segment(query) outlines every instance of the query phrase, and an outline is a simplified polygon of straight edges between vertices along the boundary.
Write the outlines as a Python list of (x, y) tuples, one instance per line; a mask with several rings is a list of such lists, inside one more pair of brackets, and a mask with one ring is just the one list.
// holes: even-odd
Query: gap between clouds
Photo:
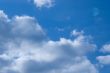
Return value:
[(92, 43), (88, 36), (83, 35), (83, 33), (81, 32), (77, 32), (75, 29), (72, 34), (76, 37), (72, 40), (73, 39), (60, 38), (60, 40), (56, 41), (50, 40), (43, 29), (38, 23), (34, 17), (26, 16), (15, 16), (10, 19), (1, 9), (0, 12), (0, 73), (41, 73), (98, 73), (98, 71), (94, 64), (93, 65), (87, 57), (86, 58), (86, 53), (95, 51), (96, 47), (96, 45)]

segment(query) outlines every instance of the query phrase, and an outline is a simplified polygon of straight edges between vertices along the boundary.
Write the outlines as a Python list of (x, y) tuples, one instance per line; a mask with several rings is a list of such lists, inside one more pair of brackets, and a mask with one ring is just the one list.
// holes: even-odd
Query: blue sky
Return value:
[(110, 28), (110, 1), (106, 0), (0, 0), (0, 54), (0, 73), (109, 73), (110, 71)]

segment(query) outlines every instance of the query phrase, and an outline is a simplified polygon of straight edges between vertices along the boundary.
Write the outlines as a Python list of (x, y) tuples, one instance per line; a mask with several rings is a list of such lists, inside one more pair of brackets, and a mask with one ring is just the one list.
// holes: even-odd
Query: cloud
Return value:
[[(64, 63), (63, 61), (59, 63), (60, 62), (54, 63), (56, 62), (52, 63), (45, 63), (47, 64), (43, 63), (45, 64), (39, 63), (41, 64), (37, 63), (32, 64), (32, 60), (31, 63), (27, 63), (30, 65), (28, 66), (26, 67), (30, 67), (25, 69), (27, 70), (24, 71), (28, 71), (25, 73), (29, 73), (32, 71), (28, 69), (32, 68), (31, 69), (34, 69), (32, 70), (33, 72), (33, 73), (37, 71), (39, 71), (39, 73), (97, 73), (99, 72), (95, 69), (94, 65), (91, 64), (87, 59), (88, 58), (80, 57), (76, 57), (78, 58), (74, 58), (71, 62), (70, 60), (71, 63), (67, 62)], [(33, 68), (34, 65), (35, 65), (37, 66)], [(40, 68), (39, 66), (40, 64)]]
[[(90, 61), (86, 59), (88, 58), (83, 57), (80, 57), (76, 58), (76, 62), (78, 63), (71, 64), (69, 64), (62, 70), (63, 71), (59, 73), (98, 73), (98, 72), (95, 68), (90, 62)], [(80, 62), (78, 62), (78, 61), (79, 61)]]
[(103, 46), (100, 51), (104, 53), (110, 53), (110, 44), (107, 44)]
[(0, 11), (0, 22), (8, 22), (9, 20), (7, 15), (1, 10)]
[(49, 8), (53, 6), (54, 4), (54, 0), (34, 0), (34, 5), (35, 3), (36, 7), (40, 8), (45, 7)]
[[(15, 16), (11, 19), (8, 18), (6, 14), (5, 14), (0, 17), (2, 21), (0, 23), (1, 23), (0, 26), (1, 30), (0, 28), (1, 35), (0, 33), (0, 40), (4, 39), (3, 40), (3, 41), (6, 40), (19, 39), (17, 40), (22, 39), (28, 39), (29, 41), (29, 39), (34, 41), (35, 40), (40, 41), (44, 38), (46, 34), (45, 33), (41, 27), (36, 21), (34, 17), (26, 16)], [(9, 21), (7, 23), (7, 20), (11, 20)], [(2, 22), (3, 21), (5, 22)]]
[(110, 55), (105, 55), (107, 56), (98, 56), (97, 59), (98, 60), (100, 64), (107, 65), (109, 65), (110, 63)]
[(104, 53), (108, 53), (108, 55), (100, 56), (99, 56), (96, 58), (99, 62), (100, 64), (105, 65), (109, 65), (110, 63), (110, 53), (109, 55), (110, 51), (110, 44), (106, 44), (104, 45), (103, 45), (100, 51), (100, 52)]
[[(0, 11), (1, 15), (0, 18), (0, 26), (2, 26), (0, 32), (3, 32), (1, 33), (0, 34), (0, 52), (1, 50), (0, 57), (0, 73), (40, 73), (98, 73), (98, 71), (94, 65), (87, 59), (86, 54), (95, 50), (96, 46), (95, 44), (91, 43), (91, 40), (89, 40), (89, 37), (84, 35), (83, 34), (79, 35), (72, 40), (73, 39), (60, 38), (60, 40), (56, 41), (50, 40), (43, 29), (38, 23), (34, 17), (26, 16), (15, 16), (10, 19), (3, 11)], [(3, 20), (3, 24), (2, 22)], [(6, 33), (3, 33), (4, 32)]]
[(83, 35), (84, 31), (78, 32), (77, 30), (73, 30), (71, 33), (72, 36), (76, 36)]

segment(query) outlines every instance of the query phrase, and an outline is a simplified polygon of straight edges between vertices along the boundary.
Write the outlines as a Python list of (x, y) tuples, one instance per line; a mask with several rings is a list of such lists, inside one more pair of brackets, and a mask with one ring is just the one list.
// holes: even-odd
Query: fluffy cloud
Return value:
[(34, 5), (35, 3), (36, 7), (41, 8), (41, 7), (45, 7), (49, 8), (53, 6), (54, 4), (53, 5), (54, 1), (55, 0), (34, 0)]
[(34, 17), (24, 16), (16, 16), (11, 19), (8, 18), (7, 15), (6, 15), (2, 13), (2, 16), (0, 17), (1, 19), (0, 24), (1, 22), (0, 27), (1, 29), (0, 30), (1, 34), (0, 32), (0, 40), (4, 39), (9, 40), (10, 40), (14, 39), (12, 40), (17, 39), (26, 39), (35, 40), (39, 41), (37, 40), (41, 41), (45, 36), (45, 34), (43, 30), (40, 25), (36, 22)]
[[(40, 72), (38, 73), (97, 73), (99, 72), (95, 69), (94, 65), (91, 64), (87, 59), (88, 58), (80, 57), (75, 57), (77, 58), (73, 58), (73, 60), (69, 61), (72, 63), (67, 62), (63, 62), (63, 61), (59, 63), (60, 62), (55, 63), (57, 62), (52, 62), (52, 64), (50, 63), (46, 64), (48, 63), (42, 65), (42, 63), (38, 64), (39, 63), (36, 63), (32, 64), (32, 62), (27, 64), (29, 64), (30, 65), (26, 67), (30, 67), (25, 69), (28, 69), (24, 71), (28, 71), (26, 72), (28, 73), (32, 72), (29, 70), (30, 68), (33, 69), (33, 73), (37, 71), (38, 71)], [(34, 68), (32, 67), (36, 64), (36, 68)], [(41, 65), (40, 66), (40, 67), (37, 66)], [(38, 70), (43, 70), (41, 71)]]
[[(45, 32), (41, 26), (39, 25), (34, 17), (26, 16), (15, 16), (11, 19), (9, 19), (7, 15), (2, 11), (0, 11), (0, 25), (2, 29), (0, 29), (0, 38), (0, 52), (1, 50), (0, 57), (0, 73), (37, 73), (35, 72), (42, 73), (98, 73), (98, 72), (95, 66), (87, 59), (86, 54), (89, 52), (94, 51), (94, 50), (96, 47), (96, 45), (90, 42), (89, 37), (82, 34), (80, 35), (76, 35), (78, 36), (74, 39), (73, 40), (64, 38), (60, 38), (60, 40), (56, 41), (51, 40), (47, 39)], [(77, 32), (75, 33), (79, 33), (81, 32)]]

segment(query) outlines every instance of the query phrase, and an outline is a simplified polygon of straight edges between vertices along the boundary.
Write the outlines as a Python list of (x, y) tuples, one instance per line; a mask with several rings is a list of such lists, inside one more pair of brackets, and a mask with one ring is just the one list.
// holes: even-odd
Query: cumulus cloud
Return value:
[(36, 7), (41, 8), (41, 7), (45, 7), (49, 8), (53, 6), (54, 4), (54, 0), (34, 0), (34, 5), (35, 3)]
[[(36, 21), (34, 17), (26, 16), (15, 16), (11, 19), (8, 18), (7, 15), (6, 16), (5, 14), (0, 17), (5, 17), (0, 19), (3, 20), (0, 22), (1, 23), (0, 26), (1, 29), (0, 30), (1, 34), (0, 32), (0, 40), (3, 40), (1, 39), (6, 40), (10, 40), (14, 39), (12, 40), (17, 39), (30, 39), (34, 41), (35, 40), (40, 41), (45, 37), (45, 33), (41, 27)], [(7, 23), (7, 20), (11, 20), (9, 21)], [(4, 21), (6, 22), (2, 22), (3, 21)]]
[[(73, 40), (64, 38), (60, 38), (60, 40), (56, 41), (54, 41), (46, 38), (48, 38), (45, 32), (43, 29), (38, 23), (34, 17), (26, 16), (15, 16), (10, 19), (3, 11), (0, 11), (0, 26), (2, 26), (0, 30), (1, 34), (0, 32), (0, 52), (1, 50), (0, 57), (0, 73), (40, 73), (98, 73), (98, 72), (95, 66), (87, 59), (86, 54), (89, 52), (94, 51), (94, 50), (96, 47), (96, 45), (90, 42), (89, 37), (82, 34), (83, 35), (79, 35), (74, 39)], [(79, 31), (78, 33), (80, 33)]]

